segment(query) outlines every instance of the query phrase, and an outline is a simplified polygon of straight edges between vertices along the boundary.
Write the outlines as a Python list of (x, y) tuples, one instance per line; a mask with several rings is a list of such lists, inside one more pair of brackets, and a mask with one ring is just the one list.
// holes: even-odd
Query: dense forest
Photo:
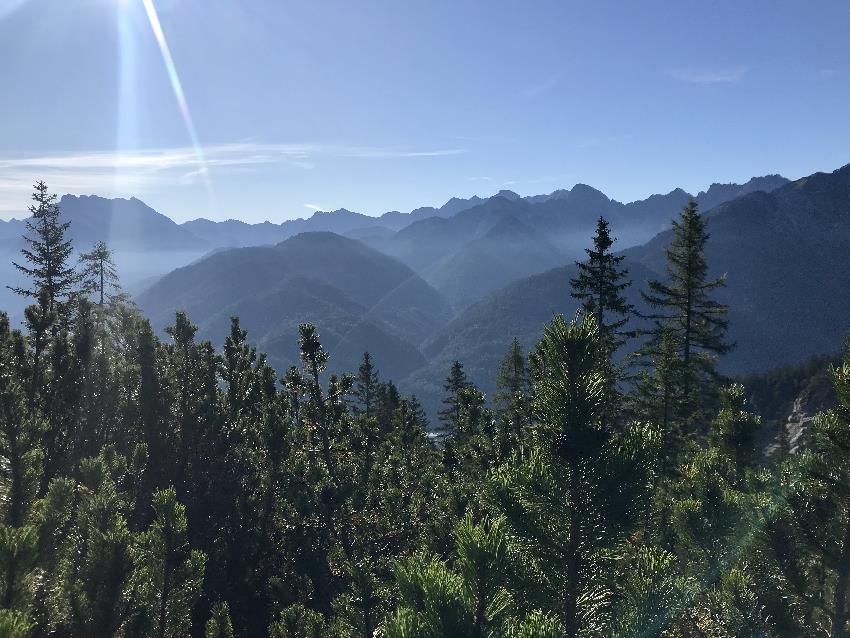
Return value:
[(563, 290), (584, 304), (579, 315), (553, 318), (529, 354), (515, 341), (494, 375), (498, 391), (489, 399), (467, 379), (461, 361), (447, 369), (440, 422), (430, 424), (415, 397), (403, 397), (367, 352), (354, 375), (331, 375), (316, 326), (298, 326), (301, 366), (275, 371), (234, 316), (221, 352), (198, 338), (190, 317), (178, 312), (162, 339), (123, 293), (109, 247), (101, 243), (77, 258), (54, 196), (39, 182), (33, 196), (25, 250), (15, 265), (29, 283), (14, 290), (31, 301), (21, 330), (0, 314), (0, 637), (225, 637), (229, 636), (439, 638), (850, 636), (850, 349), (829, 369), (837, 406), (815, 417), (802, 446), (763, 453), (760, 417), (750, 410), (744, 385), (724, 381), (717, 373), (717, 360), (736, 346), (726, 338), (728, 308), (715, 297), (726, 280), (709, 278), (707, 225), (693, 200), (682, 209), (665, 252), (666, 277), (646, 283), (641, 317), (623, 293), (632, 284), (605, 219), (600, 219), (586, 258)]

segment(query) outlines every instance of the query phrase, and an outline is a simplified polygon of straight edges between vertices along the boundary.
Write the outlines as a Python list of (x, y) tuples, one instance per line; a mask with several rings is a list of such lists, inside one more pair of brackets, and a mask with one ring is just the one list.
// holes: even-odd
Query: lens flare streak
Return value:
[(210, 204), (214, 203), (212, 187), (209, 177), (209, 173), (203, 149), (200, 143), (181, 81), (157, 13), (153, 0), (142, 0), (150, 24), (161, 53), (171, 85), (199, 165), (194, 174), (200, 175), (204, 179), (210, 199)]

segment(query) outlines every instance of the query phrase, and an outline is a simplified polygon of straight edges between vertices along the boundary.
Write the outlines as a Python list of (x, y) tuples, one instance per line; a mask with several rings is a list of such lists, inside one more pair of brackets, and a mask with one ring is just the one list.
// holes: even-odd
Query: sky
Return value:
[(489, 195), (506, 188), (528, 196), (585, 182), (624, 202), (680, 187), (694, 193), (714, 182), (742, 182), (754, 175), (780, 173), (792, 179), (850, 162), (850, 5), (844, 0), (641, 0), (403, 0), (0, 0), (0, 218), (22, 217), (35, 179), (45, 179), (53, 192), (139, 198), (178, 222), (196, 218), (280, 221), (342, 207), (369, 214), (441, 204), (453, 196)]

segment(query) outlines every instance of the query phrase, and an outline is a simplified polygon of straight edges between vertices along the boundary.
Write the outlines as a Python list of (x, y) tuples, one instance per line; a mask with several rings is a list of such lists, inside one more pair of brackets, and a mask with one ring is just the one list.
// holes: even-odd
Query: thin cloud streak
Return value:
[(747, 68), (743, 67), (737, 67), (728, 69), (706, 69), (686, 68), (674, 69), (668, 70), (668, 74), (675, 79), (685, 83), (698, 84), (723, 84), (736, 83), (742, 80), (747, 72)]
[(460, 148), (436, 149), (420, 149), (319, 144), (273, 144), (246, 141), (211, 145), (203, 147), (203, 162), (194, 146), (121, 151), (58, 152), (32, 156), (0, 156), (0, 216), (21, 212), (28, 203), (34, 180), (43, 179), (55, 193), (97, 193), (105, 196), (140, 195), (156, 187), (194, 184), (200, 178), (212, 178), (213, 171), (237, 171), (254, 170), (262, 165), (282, 164), (304, 170), (313, 170), (322, 159), (374, 160), (414, 158), (436, 158), (463, 154), (467, 150)]
[(561, 74), (555, 74), (539, 82), (523, 87), (519, 92), (520, 97), (527, 100), (532, 100), (541, 98), (549, 94), (557, 87), (561, 80)]
[[(248, 142), (205, 146), (206, 165), (217, 166), (228, 166), (273, 163), (289, 160), (308, 167), (314, 166), (307, 159), (319, 157), (358, 158), (404, 158), (449, 156), (464, 154), (466, 149), (412, 150), (390, 148), (311, 144), (265, 144)], [(190, 167), (201, 168), (194, 147), (159, 149), (121, 152), (101, 151), (82, 153), (53, 154), (34, 157), (0, 158), (0, 169), (40, 168), (117, 169), (129, 168), (161, 170)]]

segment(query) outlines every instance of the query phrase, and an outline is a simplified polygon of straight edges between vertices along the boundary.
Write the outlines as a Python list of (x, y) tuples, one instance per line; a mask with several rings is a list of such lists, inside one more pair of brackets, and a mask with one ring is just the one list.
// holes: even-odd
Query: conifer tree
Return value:
[(9, 609), (0, 609), (0, 636), (7, 638), (31, 638), (35, 629), (35, 624), (29, 619), (25, 613)]
[(44, 181), (40, 181), (34, 186), (33, 203), (29, 208), (32, 217), (26, 223), (30, 236), (23, 236), (28, 247), (21, 250), (25, 264), (14, 262), (14, 266), (22, 273), (32, 280), (31, 288), (10, 287), (15, 293), (35, 299), (44, 304), (46, 312), (63, 314), (63, 301), (68, 299), (74, 289), (78, 277), (73, 267), (68, 263), (72, 250), (71, 241), (65, 237), (71, 222), (59, 222), (60, 211), (55, 194), (50, 194)]
[(376, 399), (377, 390), (379, 381), (378, 376), (378, 372), (375, 368), (371, 356), (369, 352), (365, 352), (355, 380), (354, 395), (358, 402), (356, 406), (356, 411), (361, 411), (367, 417), (372, 416)]
[(648, 361), (648, 369), (640, 371), (637, 375), (629, 398), (633, 409), (637, 417), (645, 421), (658, 424), (668, 439), (667, 452), (673, 454), (679, 449), (681, 442), (679, 438), (680, 432), (673, 431), (673, 424), (683, 417), (681, 396), (678, 349), (676, 337), (672, 330), (663, 329), (658, 344)]
[(3, 522), (13, 527), (19, 527), (23, 525), (36, 497), (43, 469), (43, 456), (41, 441), (44, 428), (26, 409), (21, 391), (7, 370), (0, 369), (0, 485), (3, 491)]
[(831, 372), (838, 400), (835, 408), (818, 416), (813, 422), (806, 450), (800, 458), (789, 458), (787, 464), (791, 477), (798, 475), (790, 495), (798, 541), (795, 552), (786, 570), (803, 575), (798, 591), (806, 605), (811, 626), (815, 633), (833, 638), (847, 638), (850, 621), (850, 489), (850, 456), (847, 451), (850, 447), (850, 347), (841, 362)]
[(454, 424), (460, 421), (461, 409), (460, 393), (465, 388), (469, 387), (470, 384), (463, 369), (463, 365), (458, 361), (453, 361), (449, 375), (446, 380), (444, 386), (445, 395), (442, 402), (446, 407), (438, 413), (439, 418), (443, 426), (444, 433), (450, 434)]
[(211, 616), (205, 628), (204, 638), (233, 638), (234, 634), (228, 606), (227, 603), (219, 603), (213, 606)]
[(88, 295), (95, 295), (96, 303), (101, 307), (117, 298), (121, 295), (121, 288), (113, 251), (109, 249), (106, 243), (99, 241), (93, 247), (91, 251), (80, 256), (81, 271), (80, 276), (82, 292)]
[(609, 222), (601, 216), (597, 222), (596, 232), (593, 238), (593, 248), (584, 250), (588, 256), (587, 262), (576, 262), (580, 274), (570, 282), (573, 289), (571, 296), (582, 301), (585, 311), (595, 316), (602, 341), (607, 345), (610, 356), (622, 345), (629, 334), (623, 330), (635, 308), (624, 299), (623, 292), (631, 285), (631, 281), (625, 281), (628, 271), (620, 266), (625, 256), (612, 254), (610, 250), (616, 240), (610, 236)]
[(535, 435), (529, 451), (496, 469), (486, 485), (491, 511), (505, 519), (505, 530), (521, 566), (514, 586), (528, 605), (552, 612), (563, 626), (562, 636), (602, 634), (616, 598), (595, 595), (618, 587), (596, 561), (609, 548), (621, 542), (648, 513), (649, 497), (647, 486), (653, 473), (658, 444), (657, 433), (650, 427), (635, 424), (616, 432), (602, 426), (604, 417), (609, 414), (605, 355), (594, 317), (590, 315), (568, 325), (560, 315), (545, 327), (543, 337), (530, 357)]
[[(126, 497), (120, 491), (116, 482), (123, 482), (128, 468), (126, 460), (107, 446), (97, 458), (83, 460), (81, 470), (83, 481), (77, 491), (79, 500), (73, 510), (73, 521), (62, 540), (60, 559), (56, 567), (56, 581), (51, 603), (53, 618), (51, 622), (69, 635), (112, 636), (121, 624), (123, 607), (122, 600), (125, 585), (131, 569), (130, 546), (132, 537), (124, 513), (127, 507)], [(58, 532), (53, 524), (46, 521), (54, 533)]]
[(496, 378), (496, 392), (494, 396), (494, 402), (497, 407), (499, 419), (498, 437), (501, 457), (507, 457), (520, 441), (529, 422), (530, 410), (528, 366), (519, 341), (515, 336), (507, 353), (500, 363)]
[(148, 530), (139, 534), (132, 549), (133, 571), (130, 578), (128, 595), (134, 609), (131, 617), (126, 621), (125, 632), (131, 635), (148, 635), (157, 638), (183, 638), (188, 635), (191, 624), (191, 611), (200, 594), (204, 571), (205, 557), (203, 553), (190, 548), (187, 538), (187, 525), (185, 507), (178, 502), (173, 488), (155, 493), (153, 498), (154, 518)]
[(731, 347), (724, 339), (728, 323), (726, 319), (728, 308), (710, 297), (712, 292), (725, 285), (725, 277), (709, 280), (704, 248), (709, 237), (705, 229), (705, 221), (698, 211), (696, 200), (692, 200), (683, 208), (679, 220), (673, 220), (673, 239), (665, 251), (667, 263), (665, 282), (654, 280), (648, 282), (649, 293), (642, 292), (643, 300), (656, 311), (648, 316), (656, 325), (649, 333), (649, 339), (638, 352), (638, 357), (657, 358), (666, 335), (675, 343), (681, 364), (678, 371), (677, 399), (684, 414), (689, 418), (694, 418), (702, 402), (702, 396), (715, 375), (716, 356), (728, 352)]
[(568, 635), (556, 617), (533, 608), (534, 600), (514, 598), (509, 588), (510, 561), (508, 544), (503, 523), (499, 519), (475, 524), (469, 516), (460, 520), (453, 532), (456, 556), (452, 566), (436, 559), (417, 556), (397, 566), (396, 575), (400, 592), (400, 605), (394, 614), (387, 618), (382, 629), (387, 638), (405, 638), (411, 636), (449, 636), (463, 638), (516, 638), (552, 638)]

